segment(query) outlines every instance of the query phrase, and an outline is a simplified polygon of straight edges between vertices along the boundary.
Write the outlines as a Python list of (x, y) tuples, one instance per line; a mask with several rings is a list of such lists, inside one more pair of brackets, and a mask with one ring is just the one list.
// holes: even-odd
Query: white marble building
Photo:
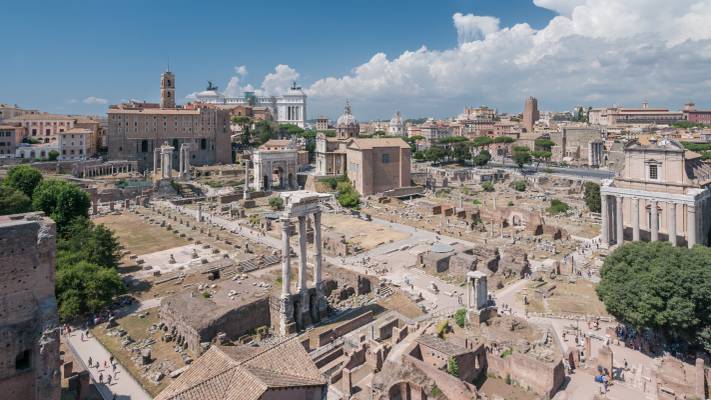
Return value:
[(264, 106), (269, 108), (276, 122), (280, 124), (293, 124), (305, 129), (305, 124), (307, 117), (307, 96), (302, 89), (294, 83), (290, 89), (284, 94), (277, 96), (258, 96), (253, 92), (245, 92), (242, 97), (226, 97), (221, 93), (217, 91), (217, 88), (211, 85), (204, 91), (200, 92), (195, 95), (196, 101), (211, 104)]
[(641, 143), (636, 140), (627, 144), (624, 150), (625, 158), (625, 166), (620, 175), (611, 180), (603, 181), (601, 188), (602, 222), (601, 240), (603, 245), (612, 243), (621, 244), (626, 240), (638, 241), (643, 240), (650, 241), (667, 240), (674, 245), (686, 245), (691, 248), (696, 244), (708, 245), (711, 226), (708, 216), (711, 210), (711, 165), (703, 161), (699, 154), (685, 150), (681, 144), (675, 141), (663, 139), (658, 142)]

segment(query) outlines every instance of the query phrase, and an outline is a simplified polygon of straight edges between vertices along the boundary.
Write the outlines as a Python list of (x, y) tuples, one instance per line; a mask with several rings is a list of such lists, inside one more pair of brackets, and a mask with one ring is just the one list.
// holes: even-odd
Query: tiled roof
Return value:
[(47, 114), (21, 114), (23, 115), (16, 116), (7, 120), (8, 121), (21, 121), (42, 120), (59, 120), (68, 121), (76, 119), (67, 115)]
[(410, 147), (403, 139), (397, 138), (352, 138), (348, 145), (349, 148), (366, 149), (380, 148), (389, 147), (396, 147), (405, 148), (409, 149)]
[(154, 400), (257, 400), (270, 388), (321, 386), (327, 383), (297, 339), (288, 339), (269, 347), (229, 346), (213, 346), (184, 373), (157, 396)]

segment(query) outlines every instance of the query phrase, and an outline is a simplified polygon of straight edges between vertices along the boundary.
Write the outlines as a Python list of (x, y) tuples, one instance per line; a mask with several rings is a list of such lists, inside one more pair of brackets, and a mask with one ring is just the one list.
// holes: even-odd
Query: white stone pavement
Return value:
[[(153, 399), (127, 371), (123, 366), (115, 361), (117, 364), (116, 374), (110, 385), (106, 384), (106, 375), (113, 368), (104, 369), (103, 365), (105, 361), (109, 360), (110, 354), (98, 340), (92, 336), (82, 340), (80, 331), (73, 331), (67, 339), (85, 365), (88, 365), (88, 360), (90, 356), (95, 365), (97, 361), (101, 364), (99, 369), (93, 367), (89, 369), (92, 379), (96, 384), (97, 389), (105, 400), (112, 400), (114, 395), (117, 400), (149, 400)], [(104, 376), (104, 384), (99, 384), (99, 375), (102, 372)]]

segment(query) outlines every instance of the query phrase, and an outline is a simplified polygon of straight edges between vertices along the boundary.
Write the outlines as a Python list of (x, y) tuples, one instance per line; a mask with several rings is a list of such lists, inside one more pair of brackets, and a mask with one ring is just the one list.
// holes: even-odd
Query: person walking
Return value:
[(88, 359), (88, 364), (90, 368), (91, 368), (93, 364), (92, 363), (92, 358), (90, 355)]
[(110, 385), (111, 385), (112, 377), (112, 375), (111, 374), (107, 374), (107, 384)]
[(102, 384), (103, 384), (103, 374), (101, 373), (99, 373), (99, 383)]

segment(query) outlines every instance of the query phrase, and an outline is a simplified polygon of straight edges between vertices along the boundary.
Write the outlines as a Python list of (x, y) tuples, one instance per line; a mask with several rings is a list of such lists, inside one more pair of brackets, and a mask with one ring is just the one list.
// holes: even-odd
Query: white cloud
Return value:
[(242, 66), (236, 66), (234, 67), (235, 73), (241, 77), (243, 77), (247, 75), (247, 67), (244, 65), (240, 65)]
[(534, 29), (526, 23), (500, 28), (498, 18), (456, 14), (452, 18), (459, 40), (459, 46), (444, 50), (432, 50), (424, 47), (392, 57), (377, 53), (367, 62), (354, 68), (347, 76), (320, 78), (308, 88), (312, 111), (337, 113), (341, 106), (334, 99), (352, 98), (365, 118), (386, 116), (398, 108), (410, 115), (454, 114), (458, 108), (468, 105), (488, 104), (510, 111), (521, 110), (525, 96), (536, 95), (543, 107), (563, 109), (584, 102), (600, 105), (612, 103), (634, 105), (647, 98), (655, 105), (678, 107), (688, 98), (711, 107), (711, 81), (707, 73), (711, 58), (711, 0), (532, 0), (537, 5), (559, 13), (543, 29)]
[(83, 103), (93, 105), (103, 105), (108, 104), (108, 100), (103, 98), (99, 98), (94, 96), (89, 96), (83, 100)]
[(489, 34), (499, 31), (500, 20), (498, 18), (487, 16), (478, 16), (471, 14), (464, 15), (460, 13), (455, 13), (453, 16), (453, 22), (457, 31), (459, 44), (460, 44), (483, 39)]
[(275, 67), (275, 71), (266, 75), (262, 83), (261, 88), (264, 94), (268, 96), (276, 95), (284, 93), (291, 87), (292, 82), (297, 81), (300, 76), (296, 70), (287, 65), (280, 64)]

